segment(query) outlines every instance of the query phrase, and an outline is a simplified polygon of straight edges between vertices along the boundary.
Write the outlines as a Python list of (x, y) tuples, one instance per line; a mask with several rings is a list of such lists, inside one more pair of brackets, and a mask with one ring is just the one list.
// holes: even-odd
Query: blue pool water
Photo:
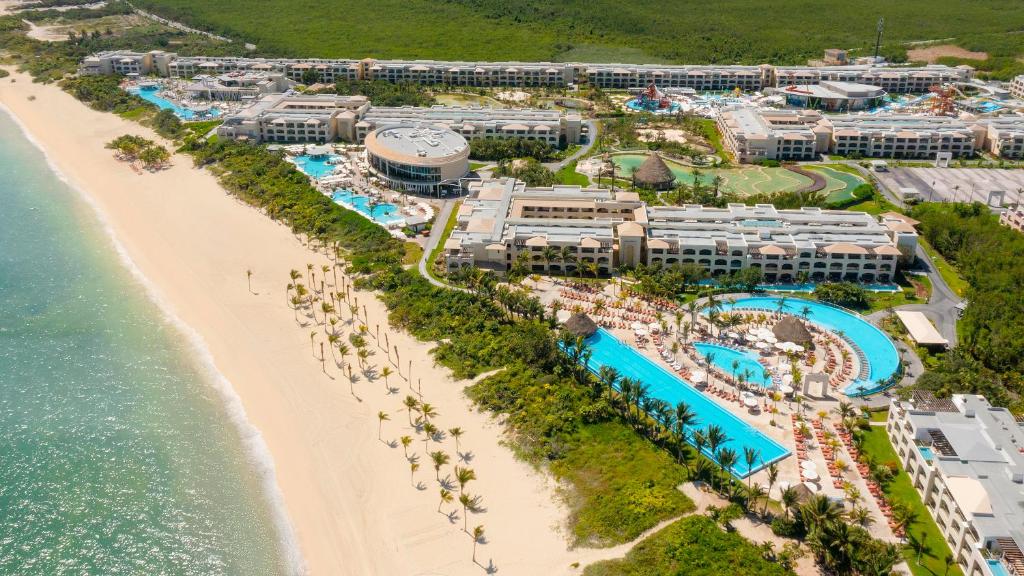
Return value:
[(930, 461), (934, 460), (934, 455), (930, 447), (926, 446), (919, 446), (918, 449), (922, 456), (926, 461)]
[[(603, 366), (613, 367), (624, 377), (634, 378), (649, 386), (649, 395), (675, 406), (680, 402), (685, 402), (697, 416), (697, 422), (689, 430), (702, 430), (713, 424), (720, 426), (730, 440), (722, 445), (736, 451), (739, 460), (731, 469), (732, 473), (739, 478), (743, 478), (790, 454), (784, 447), (719, 405), (686, 382), (658, 365), (629, 346), (620, 342), (606, 330), (600, 329), (586, 341), (591, 353), (587, 367), (595, 373)], [(752, 447), (760, 452), (760, 460), (749, 469), (743, 458), (743, 447)], [(705, 446), (704, 454), (711, 457), (710, 451)]]
[(334, 168), (334, 165), (327, 163), (340, 157), (336, 155), (316, 156), (302, 155), (291, 157), (297, 168), (307, 175), (313, 178), (319, 178), (331, 174)]
[[(817, 285), (815, 282), (802, 283), (804, 284), (789, 283), (758, 284), (755, 288), (759, 291), (800, 292), (813, 292)], [(901, 290), (900, 286), (893, 284), (870, 283), (872, 284), (860, 284), (864, 289), (875, 292), (897, 292)], [(717, 280), (711, 278), (698, 281), (697, 284), (701, 286), (719, 286), (720, 284)]]
[(988, 559), (987, 562), (989, 570), (993, 576), (1010, 576), (1009, 572), (1000, 560), (994, 559)]
[[(851, 341), (856, 344), (865, 355), (868, 374), (849, 385), (843, 392), (848, 396), (863, 396), (880, 392), (890, 386), (890, 382), (899, 370), (899, 355), (892, 341), (880, 330), (860, 317), (836, 307), (813, 301), (794, 298), (788, 298), (783, 309), (790, 314), (799, 314), (805, 306), (811, 310), (807, 320), (833, 332), (841, 332)], [(732, 303), (722, 302), (722, 310), (727, 311), (733, 308), (743, 308), (764, 310), (773, 312), (777, 310), (779, 298), (759, 296), (739, 299)], [(883, 380), (888, 384), (882, 385), (878, 384), (878, 380)]]
[[(159, 87), (146, 87), (130, 88), (129, 92), (137, 95), (141, 98), (154, 104), (161, 109), (168, 109), (173, 110), (178, 117), (184, 120), (192, 120), (198, 117), (195, 111), (178, 105), (171, 101), (157, 95)], [(219, 109), (215, 108), (211, 108), (208, 116), (212, 118), (218, 117), (221, 113)]]
[(379, 203), (374, 205), (372, 209), (369, 206), (369, 197), (355, 193), (350, 190), (336, 190), (332, 196), (333, 200), (338, 203), (354, 209), (374, 221), (381, 224), (389, 224), (403, 219), (398, 210), (396, 205), (389, 203)]
[(727, 374), (733, 374), (733, 360), (739, 363), (735, 372), (737, 376), (742, 375), (745, 370), (749, 370), (751, 375), (747, 381), (762, 387), (772, 387), (772, 379), (764, 377), (765, 367), (758, 362), (758, 356), (752, 353), (739, 351), (712, 343), (696, 342), (693, 347), (706, 359), (709, 353), (714, 353), (713, 364)]

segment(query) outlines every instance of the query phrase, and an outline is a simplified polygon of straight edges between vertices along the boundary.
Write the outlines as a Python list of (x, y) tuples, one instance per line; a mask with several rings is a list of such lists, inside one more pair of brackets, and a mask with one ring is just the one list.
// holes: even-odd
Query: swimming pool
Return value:
[[(731, 468), (731, 473), (740, 478), (744, 478), (774, 462), (786, 457), (790, 453), (783, 446), (719, 405), (686, 382), (620, 341), (604, 329), (600, 329), (586, 341), (591, 353), (587, 365), (595, 374), (603, 366), (615, 367), (621, 376), (633, 378), (649, 386), (649, 395), (675, 406), (680, 402), (685, 402), (697, 416), (697, 421), (688, 431), (703, 430), (713, 424), (720, 427), (730, 440), (722, 445), (736, 451), (739, 460)], [(759, 451), (760, 460), (749, 468), (743, 458), (743, 447), (751, 447)], [(706, 447), (702, 450), (706, 456), (711, 456), (710, 450)]]
[[(796, 298), (785, 299), (784, 311), (799, 315), (805, 306), (810, 310), (808, 321), (836, 333), (840, 332), (863, 352), (868, 374), (863, 375), (844, 389), (843, 393), (850, 397), (864, 396), (880, 392), (891, 386), (900, 368), (900, 358), (893, 342), (880, 330), (859, 316), (836, 307), (818, 302)], [(722, 301), (722, 311), (740, 308), (763, 310), (774, 312), (778, 310), (779, 298), (754, 296), (737, 300), (731, 303)], [(886, 384), (878, 384), (881, 379)]]
[[(768, 291), (797, 292), (813, 292), (818, 284), (809, 282), (804, 284), (788, 283), (766, 284), (760, 284), (755, 287), (759, 290)], [(902, 290), (897, 284), (874, 284), (858, 284), (866, 290), (876, 292), (898, 292)]]
[(988, 559), (987, 562), (988, 567), (993, 576), (1010, 576), (1009, 572), (1000, 560), (994, 559)]
[(934, 455), (930, 447), (926, 446), (919, 446), (918, 449), (920, 453), (926, 462), (930, 462), (934, 459)]
[(304, 155), (293, 156), (292, 160), (300, 171), (313, 178), (319, 178), (331, 174), (334, 169), (334, 165), (328, 162), (340, 158), (340, 156), (333, 154), (316, 156)]
[(357, 194), (350, 190), (338, 190), (333, 193), (332, 198), (335, 202), (351, 209), (354, 209), (375, 222), (386, 225), (405, 220), (399, 213), (396, 205), (389, 203), (377, 203), (370, 207), (370, 198), (364, 195)]
[[(168, 109), (173, 111), (180, 118), (184, 120), (192, 120), (201, 117), (194, 110), (180, 106), (169, 100), (157, 95), (160, 87), (154, 86), (139, 87), (131, 88), (128, 91), (149, 102), (153, 103), (161, 109)], [(215, 108), (210, 108), (209, 113), (205, 116), (211, 118), (215, 118), (221, 115), (220, 109)]]
[(750, 374), (748, 382), (767, 388), (773, 385), (771, 377), (765, 378), (765, 367), (759, 362), (756, 354), (737, 350), (716, 344), (703, 342), (696, 342), (692, 345), (706, 360), (709, 353), (714, 353), (713, 364), (726, 374), (732, 375), (734, 371), (732, 364), (734, 360), (739, 363), (735, 371), (737, 378), (748, 369)]

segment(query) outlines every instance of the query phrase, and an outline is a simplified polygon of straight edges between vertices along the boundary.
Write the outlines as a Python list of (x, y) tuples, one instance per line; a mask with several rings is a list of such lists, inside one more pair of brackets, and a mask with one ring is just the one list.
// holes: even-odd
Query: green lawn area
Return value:
[(409, 241), (404, 243), (405, 251), (403, 259), (403, 265), (416, 265), (422, 256), (423, 252), (423, 248), (418, 243)]
[[(917, 521), (910, 529), (910, 533), (924, 538), (930, 551), (922, 557), (921, 566), (917, 566), (915, 553), (908, 549), (903, 552), (913, 576), (931, 576), (947, 574), (944, 559), (950, 552), (948, 545), (942, 537), (934, 521), (923, 504), (919, 495), (912, 485), (909, 476), (898, 463), (898, 458), (890, 442), (885, 427), (874, 426), (863, 433), (862, 451), (880, 463), (896, 463), (899, 472), (885, 488), (886, 495), (893, 503), (902, 502), (912, 507), (917, 514)], [(962, 573), (958, 566), (952, 566), (948, 572), (949, 576), (960, 576)]]
[(484, 167), (488, 165), (488, 163), (486, 162), (475, 162), (471, 161), (469, 164), (470, 171), (474, 171)]
[(880, 193), (876, 192), (872, 197), (861, 202), (846, 207), (844, 210), (866, 212), (876, 216), (888, 211), (899, 211), (897, 207), (884, 198)]
[(969, 286), (967, 282), (962, 278), (956, 268), (937, 252), (923, 236), (918, 239), (921, 246), (928, 255), (935, 268), (946, 283), (958, 296), (964, 296)]
[(575, 446), (568, 450), (564, 458), (552, 462), (551, 469), (555, 475), (568, 481), (572, 487), (567, 493), (574, 544), (588, 546), (606, 546), (630, 541), (659, 522), (693, 510), (695, 505), (676, 487), (686, 480), (687, 472), (666, 451), (656, 447), (623, 424), (614, 422), (583, 426), (574, 438)]
[(888, 418), (888, 409), (884, 410), (879, 410), (870, 412), (870, 422), (886, 422)]
[(710, 519), (704, 516), (692, 516), (680, 520), (666, 527), (638, 544), (624, 558), (599, 562), (586, 567), (583, 576), (717, 576), (729, 574), (748, 576), (784, 576), (791, 573), (778, 564), (764, 559), (759, 548), (736, 533), (725, 532)]
[(561, 184), (587, 186), (591, 183), (587, 176), (576, 171), (577, 162), (574, 161), (564, 167), (556, 172), (555, 173), (556, 182)]
[[(442, 235), (437, 244), (431, 251), (429, 257), (426, 268), (428, 273), (436, 279), (441, 280), (434, 275), (433, 264), (443, 249), (444, 244), (450, 235), (456, 224), (458, 211), (462, 202), (457, 202), (453, 208), (447, 222), (445, 224)], [(435, 221), (434, 225), (439, 224)]]

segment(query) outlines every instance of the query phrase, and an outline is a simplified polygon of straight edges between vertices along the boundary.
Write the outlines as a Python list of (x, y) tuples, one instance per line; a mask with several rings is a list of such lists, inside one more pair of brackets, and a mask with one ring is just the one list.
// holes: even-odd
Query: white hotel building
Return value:
[(875, 85), (890, 93), (925, 92), (930, 86), (945, 82), (970, 80), (974, 70), (965, 66), (953, 67), (930, 65), (922, 67), (870, 66), (779, 67), (766, 64), (754, 66), (730, 65), (655, 65), (533, 62), (483, 62), (423, 60), (275, 59), (233, 57), (184, 56), (162, 51), (142, 53), (126, 51), (107, 51), (84, 58), (78, 71), (83, 74), (158, 74), (164, 76), (190, 78), (199, 74), (215, 75), (240, 70), (272, 71), (284, 73), (289, 79), (298, 82), (310, 71), (316, 72), (318, 82), (330, 83), (344, 79), (487, 87), (494, 86), (522, 87), (557, 86), (588, 83), (601, 88), (622, 89), (643, 87), (653, 82), (667, 88), (692, 88), (698, 90), (730, 90), (738, 87), (748, 91), (795, 84), (812, 85), (828, 80)]
[(266, 96), (251, 106), (225, 118), (218, 130), (218, 136), (257, 142), (326, 142), (338, 140), (362, 144), (368, 134), (381, 127), (404, 125), (421, 125), (451, 130), (470, 140), (481, 138), (520, 138), (543, 141), (554, 146), (579, 143), (585, 135), (582, 118), (575, 114), (563, 114), (554, 110), (517, 109), (436, 106), (430, 107), (373, 107), (365, 96), (273, 94)]
[(804, 208), (797, 210), (780, 210), (771, 205), (732, 204), (723, 209), (689, 205), (678, 207), (648, 206), (633, 192), (563, 186), (548, 188), (527, 188), (522, 182), (506, 179), (470, 183), (469, 194), (457, 214), (457, 225), (444, 247), (448, 269), (475, 266), (502, 272), (509, 270), (523, 251), (529, 253), (532, 272), (575, 272), (577, 264), (544, 261), (545, 249), (568, 247), (578, 261), (596, 265), (604, 275), (621, 266), (697, 264), (716, 276), (747, 268), (761, 268), (766, 282), (793, 282), (802, 271), (811, 279), (891, 282), (899, 265), (912, 260), (918, 235), (901, 222), (862, 213)]
[(955, 395), (948, 399), (939, 399), (927, 392), (916, 391), (909, 401), (893, 400), (886, 426), (890, 439), (902, 465), (949, 547), (955, 561), (967, 576), (1024, 576), (1024, 431), (1024, 423), (1006, 409), (991, 406), (982, 395)]

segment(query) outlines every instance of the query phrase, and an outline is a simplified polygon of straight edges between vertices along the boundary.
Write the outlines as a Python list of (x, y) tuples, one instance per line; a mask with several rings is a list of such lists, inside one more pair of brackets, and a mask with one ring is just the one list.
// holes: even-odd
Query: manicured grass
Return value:
[(759, 548), (736, 533), (725, 532), (710, 519), (703, 516), (692, 516), (677, 521), (636, 545), (624, 558), (599, 562), (586, 567), (583, 576), (718, 576), (731, 574), (749, 576), (783, 576), (791, 573), (778, 564), (764, 559)]
[[(430, 252), (426, 267), (428, 274), (436, 279), (441, 280), (434, 274), (433, 265), (439, 255), (443, 250), (444, 244), (450, 235), (456, 224), (458, 211), (462, 202), (458, 202), (453, 208), (447, 222), (445, 224), (442, 235), (437, 244)], [(436, 227), (437, 222), (433, 223)]]
[(472, 160), (469, 164), (470, 171), (474, 171), (484, 167), (488, 165), (488, 163), (484, 162), (472, 162)]
[(561, 184), (587, 186), (591, 183), (587, 176), (576, 171), (577, 162), (574, 161), (557, 171), (555, 174), (556, 181)]
[(888, 410), (887, 409), (883, 410), (874, 411), (870, 412), (870, 422), (886, 422), (888, 418)]
[[(942, 537), (932, 517), (924, 506), (918, 493), (911, 483), (909, 475), (904, 471), (890, 442), (885, 427), (872, 427), (863, 433), (862, 452), (881, 463), (894, 463), (899, 472), (884, 488), (886, 495), (893, 504), (901, 502), (911, 507), (917, 514), (917, 521), (910, 527), (909, 532), (919, 538), (923, 538), (930, 551), (922, 556), (921, 566), (917, 566), (915, 553), (908, 549), (903, 552), (913, 576), (933, 576), (947, 573), (944, 559), (950, 552), (948, 545)], [(958, 566), (952, 566), (948, 572), (949, 576), (958, 576), (962, 574)]]
[(583, 426), (575, 436), (576, 445), (568, 450), (565, 457), (551, 463), (552, 472), (569, 483), (571, 487), (566, 495), (571, 510), (570, 519), (575, 545), (606, 546), (630, 541), (659, 522), (693, 510), (695, 505), (676, 487), (687, 479), (685, 467), (676, 463), (670, 455), (617, 421)]
[(923, 236), (918, 239), (921, 246), (928, 255), (932, 264), (949, 287), (959, 296), (963, 297), (966, 293), (969, 284), (960, 275), (957, 269), (936, 251)]
[(846, 207), (844, 210), (864, 212), (877, 216), (885, 212), (894, 211), (899, 211), (897, 207), (888, 201), (878, 193), (876, 192), (872, 197), (861, 202)]

